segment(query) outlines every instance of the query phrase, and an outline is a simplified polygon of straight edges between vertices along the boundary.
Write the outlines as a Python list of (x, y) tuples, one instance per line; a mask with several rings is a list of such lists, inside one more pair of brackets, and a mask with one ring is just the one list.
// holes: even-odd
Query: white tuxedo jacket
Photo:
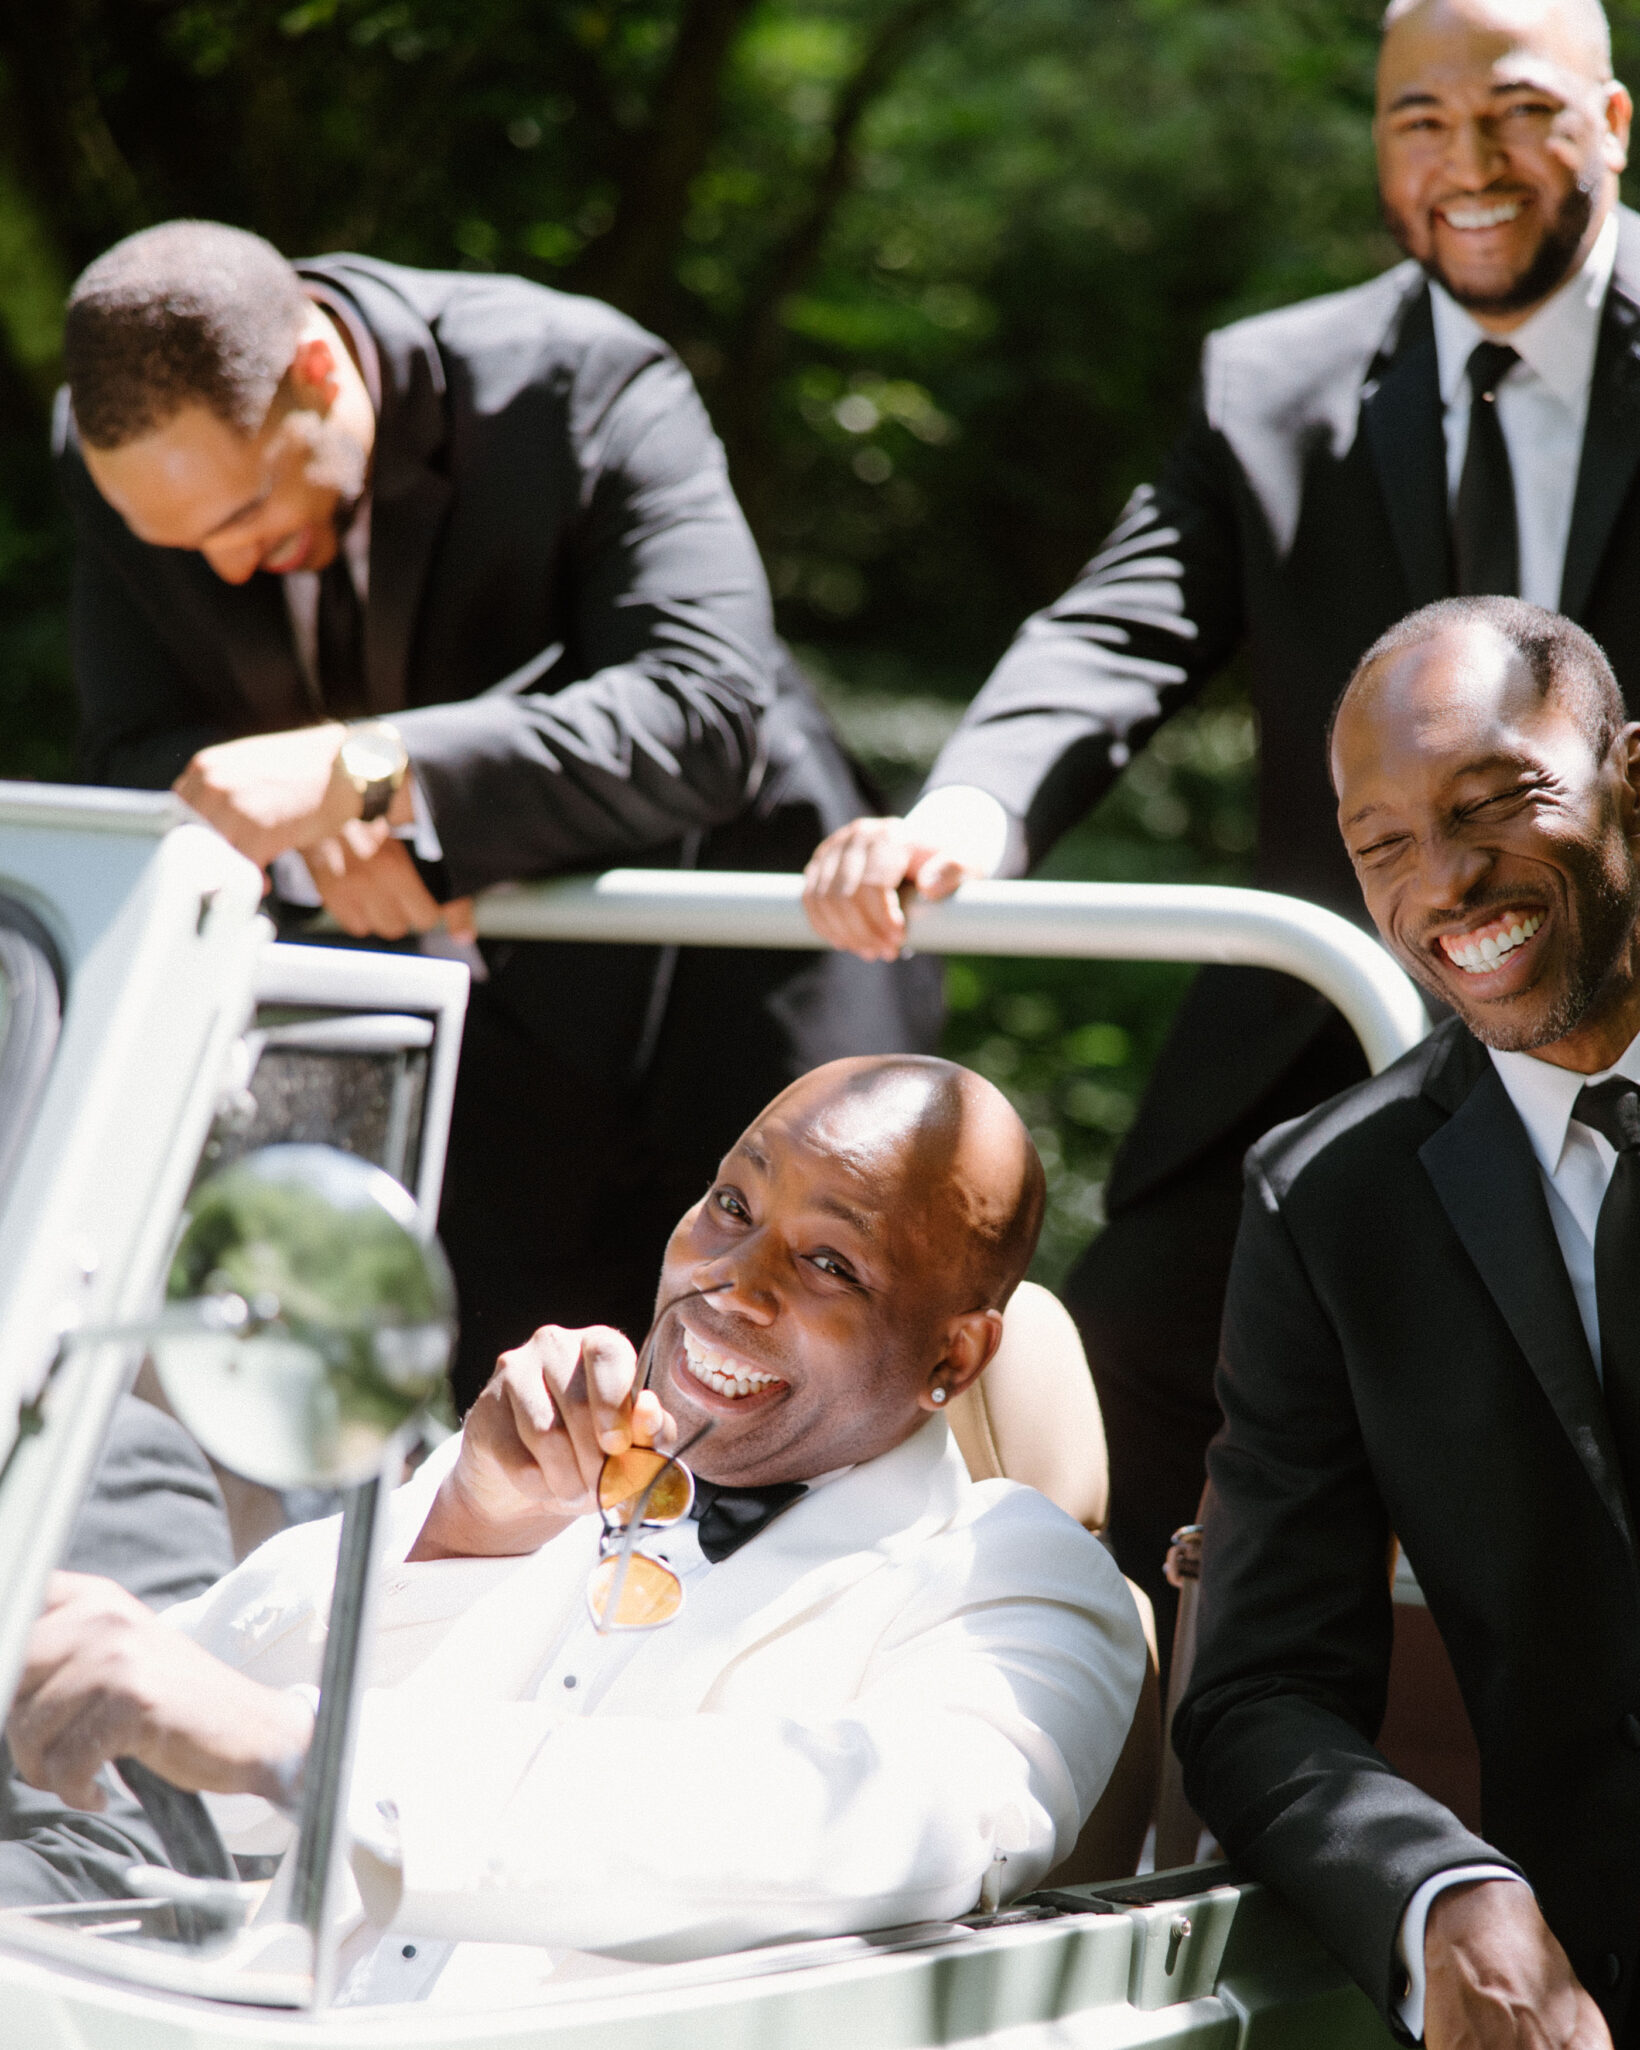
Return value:
[[(589, 1713), (561, 1686), (536, 1694), (557, 1643), (580, 1624), (599, 1523), (589, 1516), (525, 1559), (403, 1564), (455, 1444), (391, 1499), (376, 1643), (363, 1705), (352, 1815), (396, 1808), (399, 1868), (354, 1856), (371, 1919), (407, 1936), (551, 1945), (669, 1959), (965, 1914), (997, 1860), (1003, 1897), (1033, 1886), (1069, 1851), (1109, 1777), (1133, 1717), (1146, 1653), (1133, 1601), (1105, 1548), (1043, 1497), (1008, 1481), (971, 1482), (944, 1420), (934, 1419), (899, 1448), (816, 1489), (730, 1558), (699, 1575), (678, 1620), (639, 1639)], [(335, 1521), (282, 1532), (208, 1594), (168, 1614), (217, 1656), (267, 1684), (311, 1683), (318, 1675), (338, 1533)]]

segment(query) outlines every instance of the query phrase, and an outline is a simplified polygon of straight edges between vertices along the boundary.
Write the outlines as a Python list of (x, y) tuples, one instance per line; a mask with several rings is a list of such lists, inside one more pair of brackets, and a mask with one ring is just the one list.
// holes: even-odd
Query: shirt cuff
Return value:
[(1410, 2036), (1423, 2040), (1426, 1987), (1424, 1950), (1426, 1926), (1430, 1908), (1440, 1893), (1454, 1886), (1484, 1880), (1507, 1880), (1527, 1884), (1518, 1873), (1497, 1864), (1482, 1863), (1446, 1869), (1425, 1880), (1415, 1891), (1403, 1915), (1396, 1942), (1396, 1953), (1407, 1975), (1407, 1991), (1396, 2010), (1397, 2017)]
[(275, 856), (269, 865), (269, 872), (275, 893), (284, 904), (296, 909), (317, 909), (321, 907), (322, 900), (302, 855), (292, 848)]
[(441, 862), (444, 858), (442, 846), (426, 797), (418, 778), (412, 769), (407, 778), (412, 807), (412, 823), (394, 829), (394, 837), (410, 842), (418, 859), (430, 863)]
[(1025, 845), (1022, 826), (993, 795), (975, 786), (954, 784), (938, 788), (921, 797), (904, 821), (908, 829), (963, 863), (980, 879), (1021, 872), (1024, 866)]

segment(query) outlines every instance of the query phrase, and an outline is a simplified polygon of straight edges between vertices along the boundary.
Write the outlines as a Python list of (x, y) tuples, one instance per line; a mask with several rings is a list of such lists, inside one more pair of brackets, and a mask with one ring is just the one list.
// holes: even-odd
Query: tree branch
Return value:
[(671, 57), (654, 99), (650, 119), (636, 143), (621, 179), (614, 221), (607, 233), (590, 245), (572, 275), (576, 289), (593, 292), (650, 325), (661, 323), (671, 289), (673, 261), (694, 181), (707, 160), (716, 137), (722, 77), (736, 34), (757, 0), (690, 0), (679, 26)]
[(858, 134), (862, 121), (927, 28), (942, 15), (952, 12), (965, 0), (906, 0), (882, 23), (838, 101), (831, 125), (829, 148), (805, 211), (780, 243), (748, 298), (723, 384), (724, 426), (738, 485), (755, 529), (759, 525), (765, 491), (763, 448), (767, 397), (786, 347), (783, 308), (812, 272), (840, 206), (853, 184), (858, 168)]

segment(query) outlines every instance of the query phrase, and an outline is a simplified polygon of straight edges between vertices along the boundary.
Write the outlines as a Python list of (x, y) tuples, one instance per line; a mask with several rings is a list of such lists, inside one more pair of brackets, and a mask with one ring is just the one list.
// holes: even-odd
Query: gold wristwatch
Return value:
[(391, 723), (383, 720), (364, 720), (348, 724), (338, 757), (342, 771), (361, 799), (360, 820), (372, 821), (385, 815), (409, 772), (409, 756), (401, 735)]

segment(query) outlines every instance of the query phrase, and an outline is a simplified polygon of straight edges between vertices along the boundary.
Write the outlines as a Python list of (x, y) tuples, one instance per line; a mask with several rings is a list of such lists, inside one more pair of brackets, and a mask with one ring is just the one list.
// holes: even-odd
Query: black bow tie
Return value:
[(761, 1487), (737, 1488), (720, 1486), (696, 1477), (693, 1516), (697, 1522), (701, 1552), (714, 1565), (729, 1557), (808, 1491), (802, 1482), (777, 1483)]

